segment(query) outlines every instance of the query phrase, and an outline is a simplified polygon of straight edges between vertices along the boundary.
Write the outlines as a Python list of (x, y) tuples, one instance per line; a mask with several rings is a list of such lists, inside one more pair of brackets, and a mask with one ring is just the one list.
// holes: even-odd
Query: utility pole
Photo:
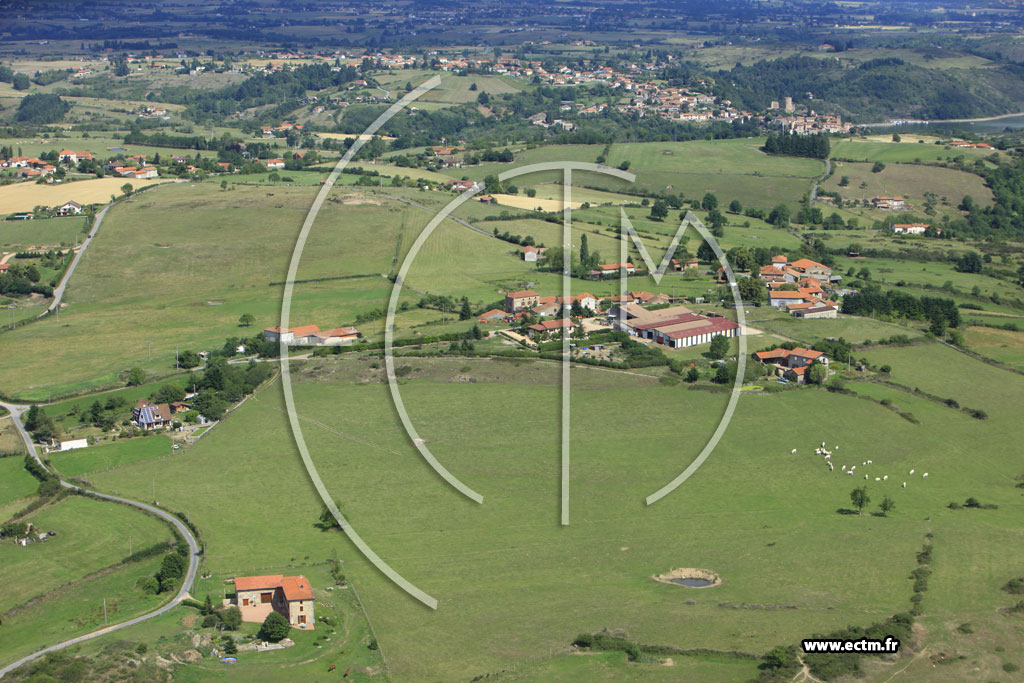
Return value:
[(179, 364), (178, 349), (177, 346), (175, 351), (176, 359), (176, 370), (179, 369)]
[(104, 622), (106, 626), (108, 624), (107, 613), (106, 600), (104, 596), (103, 600), (104, 618)]
[(133, 537), (129, 536), (129, 556), (133, 555), (132, 554), (132, 538)]

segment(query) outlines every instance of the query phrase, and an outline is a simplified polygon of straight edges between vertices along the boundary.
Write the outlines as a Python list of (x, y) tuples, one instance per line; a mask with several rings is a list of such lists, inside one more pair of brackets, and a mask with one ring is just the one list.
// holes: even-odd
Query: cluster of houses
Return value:
[(714, 336), (737, 337), (741, 330), (736, 323), (722, 316), (699, 314), (682, 305), (674, 305), (671, 296), (643, 291), (631, 292), (624, 295), (598, 297), (586, 292), (566, 298), (558, 296), (541, 296), (533, 290), (520, 290), (506, 293), (504, 310), (494, 309), (479, 316), (478, 323), (514, 323), (528, 316), (541, 319), (525, 329), (530, 339), (539, 339), (550, 333), (565, 330), (572, 332), (577, 326), (576, 322), (562, 315), (576, 305), (588, 317), (606, 316), (606, 322), (611, 328), (673, 348), (683, 348), (710, 342)]
[(795, 317), (806, 318), (836, 318), (838, 313), (838, 305), (828, 297), (834, 286), (841, 282), (841, 276), (833, 275), (831, 268), (815, 261), (804, 258), (790, 262), (785, 255), (780, 254), (772, 257), (772, 264), (760, 268), (760, 277), (768, 287), (769, 302), (774, 307), (785, 310)]
[[(770, 122), (772, 126), (781, 127), (784, 132), (800, 135), (827, 134), (848, 134), (852, 128), (851, 123), (843, 121), (841, 115), (817, 114), (814, 110), (810, 110), (805, 114), (786, 116), (780, 116), (773, 118)], [(791, 98), (786, 98), (789, 107), (793, 106)], [(778, 102), (772, 102), (773, 108), (778, 109)], [(787, 108), (786, 111), (793, 111), (793, 108)]]
[(278, 326), (267, 328), (263, 331), (264, 340), (298, 346), (336, 346), (352, 344), (363, 335), (354, 327), (344, 327), (322, 330), (316, 325), (305, 325), (291, 328), (282, 328)]
[(753, 360), (772, 368), (772, 374), (795, 383), (804, 383), (806, 379), (806, 373), (811, 364), (818, 363), (823, 365), (828, 369), (829, 359), (827, 355), (820, 351), (798, 347), (793, 349), (777, 348), (771, 350), (753, 353)]
[(244, 622), (262, 623), (271, 612), (275, 611), (284, 616), (293, 627), (311, 629), (315, 627), (315, 616), (314, 595), (309, 580), (303, 576), (264, 575), (258, 576), (235, 577), (233, 581), (235, 590), (234, 596), (225, 600), (225, 606), (232, 605), (239, 607)]

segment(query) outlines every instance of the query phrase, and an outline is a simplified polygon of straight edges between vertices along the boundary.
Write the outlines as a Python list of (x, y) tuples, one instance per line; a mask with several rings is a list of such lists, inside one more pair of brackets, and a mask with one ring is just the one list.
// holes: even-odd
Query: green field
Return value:
[[(812, 390), (744, 396), (731, 426), (709, 462), (682, 489), (648, 509), (641, 499), (676, 474), (696, 452), (724, 404), (724, 396), (660, 385), (654, 378), (587, 368), (574, 369), (571, 526), (558, 527), (557, 371), (554, 365), (458, 359), (399, 361), (415, 368), (401, 387), (413, 420), (439, 460), (486, 497), (481, 507), (462, 499), (433, 475), (409, 444), (391, 411), (379, 371), (368, 358), (310, 362), (295, 380), (300, 421), (321, 474), (356, 530), (398, 571), (441, 601), (436, 613), (403, 596), (337, 536), (311, 527), (320, 507), (295, 456), (279, 394), (265, 391), (182, 457), (99, 473), (93, 479), (102, 488), (143, 497), (151, 475), (163, 477), (157, 496), (171, 506), (189, 505), (192, 519), (205, 530), (209, 570), (228, 573), (250, 558), (258, 567), (323, 554), (336, 544), (372, 618), (395, 678), (462, 678), (534, 665), (563, 648), (580, 632), (620, 627), (640, 642), (761, 652), (817, 631), (870, 621), (906, 608), (911, 591), (905, 578), (925, 532), (932, 531), (943, 558), (924, 609), (928, 637), (943, 638), (953, 618), (998, 626), (1008, 568), (1022, 562), (1018, 499), (1007, 476), (1024, 470), (1020, 457), (999, 447), (1016, 427), (1012, 409), (1024, 380), (965, 358), (959, 364), (987, 397), (981, 405), (1007, 404), (984, 423), (924, 399), (909, 397), (918, 426), (876, 403)], [(897, 511), (888, 518), (839, 516), (855, 478), (829, 474), (811, 453), (820, 440), (842, 444), (843, 463), (873, 457), (878, 473), (891, 474), (890, 483), (870, 486), (876, 500), (885, 492), (897, 500)], [(707, 593), (652, 582), (651, 574), (682, 566), (714, 568), (726, 581)], [(923, 379), (951, 362), (945, 349), (934, 346), (865, 352), (872, 354), (907, 353), (922, 364)], [(1000, 510), (981, 518), (943, 509), (945, 502), (970, 495), (1000, 504)], [(241, 479), (247, 484), (239, 515), (222, 516), (222, 488)], [(523, 437), (494, 446), (496, 424), (507, 424), (510, 408)], [(796, 610), (730, 610), (717, 606), (721, 602), (796, 605)], [(932, 475), (902, 490), (897, 478), (913, 466)], [(960, 462), (974, 453), (987, 453), (985, 466), (962, 470)], [(859, 552), (842, 554), (842, 570), (836, 569), (835, 537)], [(643, 406), (629, 420), (608, 420), (624, 406)], [(896, 381), (909, 371), (910, 361), (893, 360)], [(679, 414), (685, 414), (696, 439), (679, 432)], [(257, 559), (246, 539), (258, 531), (262, 540)], [(1012, 633), (998, 630), (991, 642), (1009, 646)], [(726, 500), (740, 490), (747, 502), (740, 509)], [(765, 414), (787, 429), (767, 428)], [(275, 478), (259, 477), (273, 461)], [(965, 550), (999, 547), (998, 555)], [(382, 485), (390, 492), (384, 505), (377, 494)], [(640, 430), (645, 448), (635, 448)]]
[(982, 355), (1007, 364), (1020, 370), (1024, 370), (1024, 333), (978, 326), (971, 326), (966, 329), (966, 343), (968, 348)]
[(50, 455), (50, 461), (64, 477), (74, 477), (85, 473), (112, 468), (171, 454), (171, 442), (168, 437), (161, 435), (124, 440), (120, 440), (109, 445), (97, 446)]
[(73, 496), (45, 507), (27, 517), (40, 531), (54, 530), (58, 534), (44, 542), (22, 547), (9, 543), (0, 544), (0, 575), (7, 587), (0, 599), (0, 609), (5, 611), (30, 599), (117, 563), (129, 554), (129, 543), (135, 551), (172, 537), (164, 523), (131, 508), (78, 496)]
[[(980, 176), (962, 171), (932, 166), (909, 164), (889, 164), (880, 173), (873, 173), (871, 163), (833, 162), (834, 174), (821, 184), (821, 189), (839, 193), (845, 201), (853, 199), (870, 201), (873, 197), (903, 195), (907, 204), (906, 210), (925, 217), (924, 208), (925, 192), (931, 192), (938, 196), (936, 211), (954, 219), (963, 214), (956, 208), (965, 195), (971, 195), (980, 206), (989, 206), (992, 202), (992, 194)], [(858, 214), (876, 220), (884, 220), (894, 212), (868, 208), (852, 210)], [(849, 185), (844, 187), (838, 185), (844, 176), (849, 177)]]
[(35, 219), (31, 221), (0, 221), (0, 246), (5, 251), (18, 251), (41, 247), (72, 246), (84, 239), (86, 222), (85, 217), (61, 217), (46, 219)]
[[(630, 162), (629, 171), (636, 174), (636, 186), (655, 192), (681, 193), (688, 199), (699, 199), (707, 192), (715, 193), (723, 206), (738, 198), (744, 205), (769, 209), (782, 201), (795, 208), (803, 195), (809, 192), (811, 179), (824, 172), (822, 161), (792, 157), (770, 157), (758, 150), (759, 138), (742, 140), (613, 144), (606, 162), (609, 166), (618, 166), (626, 161)], [(519, 152), (512, 163), (488, 163), (447, 171), (451, 177), (467, 177), (476, 180), (519, 166), (548, 161), (575, 161), (594, 162), (603, 149), (601, 145), (553, 145)], [(608, 189), (614, 192), (629, 186), (617, 179), (592, 173), (577, 173), (576, 182), (581, 185)], [(547, 171), (521, 177), (513, 183), (523, 186), (560, 179), (561, 173)]]
[[(0, 505), (4, 505), (24, 498), (34, 493), (38, 489), (39, 483), (25, 468), (23, 455), (19, 454), (0, 458)], [(2, 418), (0, 424), (8, 422), (10, 418)]]
[[(980, 159), (991, 155), (995, 150), (965, 149), (934, 144), (935, 137), (908, 133), (901, 136), (902, 141), (898, 143), (873, 139), (865, 139), (851, 138), (832, 141), (832, 156), (837, 159), (860, 161), (881, 161), (885, 163), (905, 163), (947, 161), (961, 155), (969, 160)], [(924, 144), (918, 143), (918, 139), (926, 140)]]

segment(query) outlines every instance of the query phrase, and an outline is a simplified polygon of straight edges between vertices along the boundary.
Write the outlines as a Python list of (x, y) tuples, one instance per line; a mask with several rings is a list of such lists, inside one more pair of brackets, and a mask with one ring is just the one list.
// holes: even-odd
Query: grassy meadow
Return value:
[[(724, 408), (726, 396), (660, 384), (655, 377), (581, 367), (573, 370), (571, 525), (558, 526), (558, 371), (553, 363), (401, 359), (412, 368), (401, 388), (412, 419), (440, 462), (486, 498), (482, 507), (464, 500), (433, 475), (407, 441), (371, 357), (310, 361), (294, 379), (301, 424), (321, 475), (362, 537), (403, 576), (441, 600), (437, 612), (425, 609), (378, 575), (338, 534), (313, 527), (320, 507), (296, 456), (278, 391), (263, 392), (182, 457), (98, 473), (93, 481), (103, 489), (144, 497), (150, 477), (160, 473), (160, 501), (188, 508), (208, 543), (206, 563), (214, 574), (339, 553), (364, 602), (396, 678), (466, 678), (501, 671), (575, 670), (576, 663), (542, 662), (581, 632), (620, 627), (640, 642), (760, 652), (830, 628), (871, 622), (908, 608), (912, 585), (905, 579), (926, 533), (933, 533), (940, 562), (924, 607), (922, 638), (945, 638), (958, 619), (984, 626), (992, 634), (982, 647), (1011, 646), (1014, 637), (994, 610), (1008, 601), (998, 588), (1021, 561), (1020, 503), (1011, 478), (1024, 471), (1020, 456), (1001, 447), (1017, 427), (1013, 409), (1024, 379), (958, 355), (955, 383), (971, 376), (977, 388), (960, 394), (964, 404), (990, 409), (988, 422), (908, 394), (903, 406), (921, 422), (915, 425), (877, 403), (808, 389), (769, 395), (745, 394), (722, 441), (704, 467), (677, 491), (650, 508), (641, 499), (677, 474), (698, 451)], [(871, 473), (891, 475), (888, 482), (868, 484), (873, 506), (887, 493), (898, 505), (888, 518), (837, 514), (861, 479), (827, 472), (812, 451), (822, 440), (843, 445), (836, 465), (874, 458)], [(894, 378), (936, 392), (934, 375), (951, 365), (950, 350), (932, 346), (866, 352), (875, 363), (893, 356)], [(648, 577), (675, 567), (704, 567), (723, 575), (723, 585), (703, 592), (656, 583)], [(238, 514), (224, 518), (221, 491), (241, 478), (246, 483)], [(998, 511), (947, 511), (945, 503), (971, 495), (1000, 506)], [(518, 438), (494, 441), (513, 410)], [(728, 609), (720, 604), (794, 605), (796, 609)], [(909, 468), (932, 475), (899, 487)], [(257, 554), (245, 540), (258, 530), (263, 541)], [(636, 406), (627, 419), (608, 420), (625, 406)], [(276, 477), (259, 477), (272, 462)], [(686, 414), (688, 429), (680, 430), (678, 415)], [(857, 552), (836, 552), (836, 542)]]
[(129, 179), (113, 177), (104, 177), (59, 184), (38, 184), (31, 181), (17, 183), (0, 187), (0, 214), (29, 211), (38, 206), (54, 207), (72, 199), (83, 205), (109, 203), (111, 196), (121, 196), (121, 189), (126, 183), (137, 189), (168, 181), (157, 179)]
[(118, 441), (108, 445), (97, 446), (52, 454), (49, 459), (51, 464), (65, 477), (74, 477), (90, 472), (118, 467), (137, 462), (172, 454), (170, 438), (162, 435), (157, 435)]
[[(771, 157), (758, 150), (759, 139), (744, 140), (641, 143), (617, 143), (612, 145), (606, 163), (615, 167), (629, 160), (629, 171), (637, 175), (635, 186), (657, 192), (681, 193), (688, 199), (699, 199), (707, 192), (715, 193), (724, 207), (733, 199), (740, 199), (745, 205), (769, 209), (782, 201), (796, 208), (801, 196), (809, 192), (811, 180), (825, 170), (822, 161), (792, 157)], [(519, 151), (513, 163), (483, 163), (477, 166), (446, 170), (451, 177), (467, 176), (475, 181), (520, 166), (549, 161), (573, 161), (594, 162), (604, 149), (601, 145), (555, 145)], [(580, 172), (574, 179), (578, 185), (614, 191), (630, 187), (626, 182), (610, 176)], [(511, 182), (520, 186), (561, 180), (561, 172), (544, 171), (524, 176)]]

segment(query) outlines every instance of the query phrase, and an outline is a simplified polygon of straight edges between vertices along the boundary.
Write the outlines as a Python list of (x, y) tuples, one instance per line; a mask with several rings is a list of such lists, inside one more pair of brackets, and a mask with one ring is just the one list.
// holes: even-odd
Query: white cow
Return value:
[(795, 449), (792, 449), (791, 454), (796, 454), (797, 450), (797, 449), (793, 448)]
[(910, 475), (913, 475), (915, 473), (915, 469), (911, 469), (909, 472)]
[(881, 478), (879, 477), (875, 477), (875, 481), (877, 482), (881, 481)]
[(904, 482), (902, 484), (902, 488), (906, 488), (907, 484), (908, 483)]
[(928, 477), (928, 473), (927, 472), (922, 475), (922, 478), (926, 478)]
[(888, 475), (884, 475), (886, 476), (883, 476), (883, 480), (886, 481), (887, 481), (888, 477)]

